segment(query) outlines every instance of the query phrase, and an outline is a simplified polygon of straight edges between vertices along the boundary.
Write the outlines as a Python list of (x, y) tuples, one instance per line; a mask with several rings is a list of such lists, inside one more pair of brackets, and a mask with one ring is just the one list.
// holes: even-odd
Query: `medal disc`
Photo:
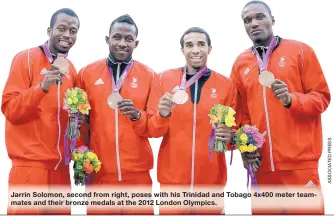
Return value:
[(68, 70), (69, 64), (67, 60), (68, 59), (66, 59), (63, 57), (57, 57), (54, 62), (53, 65), (54, 65), (59, 68), (62, 72), (63, 73), (65, 74)]
[(259, 76), (259, 83), (264, 86), (267, 87), (271, 87), (271, 85), (275, 82), (275, 78), (273, 74), (273, 73), (270, 72), (266, 70), (262, 72), (261, 72)]
[(188, 100), (188, 95), (186, 91), (182, 90), (178, 90), (173, 96), (173, 102), (177, 104), (185, 104)]
[(108, 104), (110, 108), (115, 109), (117, 108), (117, 103), (122, 100), (122, 98), (120, 94), (118, 93), (112, 93), (108, 98)]

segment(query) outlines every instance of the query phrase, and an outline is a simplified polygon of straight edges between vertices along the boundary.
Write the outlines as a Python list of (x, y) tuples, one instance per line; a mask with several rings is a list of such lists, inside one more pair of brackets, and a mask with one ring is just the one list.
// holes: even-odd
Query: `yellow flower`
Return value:
[(67, 104), (70, 105), (73, 103), (72, 99), (70, 98), (67, 99)]
[(74, 98), (72, 97), (76, 97), (78, 92), (75, 90), (74, 89), (71, 93), (71, 97)]
[(228, 112), (228, 116), (233, 116), (236, 112), (230, 107), (229, 106)]
[(235, 126), (236, 125), (235, 122), (235, 118), (232, 116), (226, 116), (225, 119), (225, 125), (229, 127)]
[(256, 150), (256, 146), (252, 145), (254, 144), (249, 144), (247, 147), (247, 151), (250, 152), (254, 152)]
[(213, 115), (209, 115), (210, 117), (210, 123), (218, 123), (218, 119), (219, 120), (217, 116)]
[(97, 155), (96, 154), (92, 152), (88, 152), (86, 155), (88, 159), (92, 161), (93, 160), (97, 159)]
[(86, 101), (87, 100), (87, 96), (86, 92), (82, 92), (82, 99)]
[(72, 100), (73, 100), (73, 104), (77, 104), (79, 100), (78, 99), (77, 97), (73, 97)]
[(78, 160), (78, 154), (75, 152), (73, 152), (73, 160), (76, 161)]
[(99, 162), (97, 166), (94, 170), (96, 171), (94, 172), (99, 172), (101, 167), (101, 162)]
[(247, 151), (247, 146), (246, 145), (242, 145), (238, 147), (240, 148), (239, 149), (241, 153), (245, 153), (243, 152)]
[(218, 109), (217, 111), (217, 115), (218, 119), (221, 119), (223, 114), (223, 110), (222, 109)]
[(79, 160), (83, 158), (83, 154), (81, 153), (73, 152), (73, 160), (75, 161)]
[(240, 138), (242, 142), (242, 144), (246, 144), (248, 140), (248, 138), (246, 134), (244, 133), (243, 132), (240, 136)]

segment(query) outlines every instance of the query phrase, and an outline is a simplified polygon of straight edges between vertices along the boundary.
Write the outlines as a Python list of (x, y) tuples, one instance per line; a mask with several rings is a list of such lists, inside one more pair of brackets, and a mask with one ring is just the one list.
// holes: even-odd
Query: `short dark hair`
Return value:
[[(50, 21), (50, 27), (53, 28), (59, 14), (64, 14), (68, 15), (72, 17), (76, 17), (79, 20), (79, 17), (77, 15), (72, 9), (68, 8), (64, 8), (60, 9), (53, 14)], [(80, 26), (80, 21), (79, 22), (79, 24), (78, 29)]]
[(189, 28), (189, 29), (185, 31), (180, 40), (181, 47), (183, 48), (184, 46), (184, 36), (190, 33), (194, 33), (192, 32), (199, 33), (204, 33), (206, 36), (208, 45), (211, 46), (211, 39), (208, 33), (203, 29), (199, 27), (193, 27)]
[(244, 6), (243, 10), (244, 9), (248, 6), (254, 4), (260, 4), (264, 6), (268, 12), (271, 17), (272, 15), (270, 7), (265, 3), (265, 2), (257, 0), (254, 0), (249, 2)]
[(136, 30), (136, 35), (135, 35), (137, 38), (138, 34), (138, 28), (136, 24), (130, 15), (126, 14), (124, 15), (123, 15), (115, 19), (111, 24), (109, 30), (109, 35), (111, 32), (112, 28), (115, 23), (125, 23), (135, 26)]

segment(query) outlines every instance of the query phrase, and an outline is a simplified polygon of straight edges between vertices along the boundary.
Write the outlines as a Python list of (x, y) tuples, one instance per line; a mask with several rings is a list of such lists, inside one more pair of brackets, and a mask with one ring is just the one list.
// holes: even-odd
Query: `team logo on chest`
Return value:
[(280, 60), (278, 64), (279, 67), (285, 67), (286, 65), (285, 57), (283, 56), (279, 58), (281, 59)]
[(104, 84), (103, 80), (100, 78), (97, 80), (96, 81), (94, 84), (95, 85), (100, 85)]
[(136, 77), (132, 77), (132, 81), (130, 85), (131, 85), (132, 88), (137, 88), (138, 86), (138, 78)]
[(210, 93), (211, 97), (212, 98), (217, 98), (216, 88), (215, 90), (215, 88), (211, 88), (211, 95)]

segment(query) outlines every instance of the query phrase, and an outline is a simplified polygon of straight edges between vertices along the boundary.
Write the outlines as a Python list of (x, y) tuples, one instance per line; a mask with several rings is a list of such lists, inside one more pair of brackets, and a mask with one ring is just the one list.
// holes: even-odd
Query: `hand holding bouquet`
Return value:
[[(241, 153), (251, 153), (255, 152), (258, 148), (261, 148), (264, 143), (265, 139), (264, 137), (266, 133), (265, 131), (262, 135), (256, 127), (248, 125), (244, 125), (236, 131), (236, 145), (237, 149), (239, 149)], [(255, 170), (259, 167), (260, 164), (256, 163), (251, 164)]]
[(219, 126), (217, 125), (223, 124), (230, 128), (236, 125), (234, 115), (236, 112), (230, 107), (219, 104), (215, 104), (211, 109), (209, 115), (210, 119), (210, 123), (213, 124), (213, 128), (211, 132), (209, 144), (209, 150), (213, 150), (212, 149), (216, 152), (220, 153), (225, 152), (227, 151), (226, 142), (222, 140), (216, 139), (214, 141), (215, 133), (215, 129)]
[[(239, 151), (246, 154), (255, 152), (257, 149), (262, 147), (265, 141), (265, 136), (266, 132), (262, 133), (260, 133), (258, 129), (254, 126), (248, 125), (244, 125), (236, 131), (236, 146)], [(256, 180), (255, 178), (254, 171), (256, 171), (261, 164), (260, 160), (257, 161), (247, 165), (247, 168), (248, 172), (248, 176), (250, 175), (252, 179), (253, 184), (256, 184)]]
[(80, 137), (80, 132), (78, 128), (79, 115), (88, 115), (91, 108), (88, 102), (88, 97), (86, 92), (82, 89), (75, 87), (76, 88), (68, 89), (65, 95), (63, 109), (67, 111), (68, 111), (69, 115), (74, 114), (76, 118), (69, 118), (69, 120), (66, 131), (65, 136), (64, 144), (65, 146), (65, 164), (68, 165), (69, 163), (69, 157), (67, 152), (68, 150), (68, 140), (67, 138), (71, 139), (71, 151), (72, 153), (75, 147), (76, 139)]

